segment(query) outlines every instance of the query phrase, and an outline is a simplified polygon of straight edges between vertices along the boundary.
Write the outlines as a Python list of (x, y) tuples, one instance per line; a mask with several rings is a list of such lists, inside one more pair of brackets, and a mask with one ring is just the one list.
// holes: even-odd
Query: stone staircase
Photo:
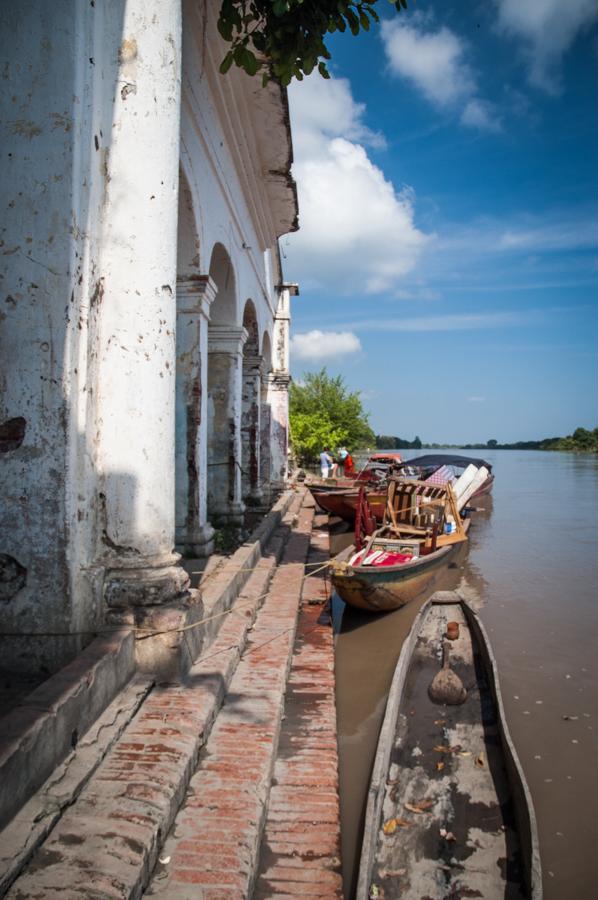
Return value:
[[(144, 895), (212, 900), (252, 896), (260, 868), (260, 848), (266, 824), (298, 617), (304, 572), (314, 514), (303, 494), (291, 495), (272, 533), (259, 538), (260, 551), (243, 548), (233, 558), (239, 572), (227, 598), (231, 578), (219, 571), (203, 591), (204, 617), (209, 620), (200, 655), (183, 683), (156, 685), (146, 676), (133, 676), (70, 754), (0, 834), (0, 894), (13, 898), (136, 898)], [(328, 803), (324, 814), (335, 821), (325, 826), (338, 834), (338, 806), (335, 733), (328, 699), (326, 706), (330, 732), (323, 742), (332, 755), (326, 765)], [(327, 849), (323, 865), (329, 878), (330, 896), (340, 896), (338, 861)], [(259, 896), (278, 896), (278, 890), (260, 878)], [(329, 672), (327, 691), (334, 701), (333, 680)], [(299, 882), (291, 893), (310, 893)], [(311, 753), (322, 750), (316, 741)]]

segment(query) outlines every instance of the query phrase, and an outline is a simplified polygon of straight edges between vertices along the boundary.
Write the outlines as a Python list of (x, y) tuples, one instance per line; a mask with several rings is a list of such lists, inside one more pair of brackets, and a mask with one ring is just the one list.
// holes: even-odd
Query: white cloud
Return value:
[(296, 334), (291, 337), (291, 353), (294, 358), (307, 361), (315, 361), (341, 357), (361, 351), (361, 344), (358, 338), (354, 333), (347, 331), (341, 332), (314, 330), (309, 332)]
[[(388, 60), (393, 72), (411, 80), (425, 95), (431, 102), (439, 106), (448, 106), (471, 94), (474, 88), (471, 72), (464, 59), (464, 48), (458, 37), (446, 27), (442, 27), (436, 32), (425, 33), (421, 28), (395, 20), (387, 20), (382, 23), (382, 36)], [(420, 16), (418, 21), (423, 24)]]
[(472, 403), (481, 403), (485, 402), (485, 398), (481, 396), (471, 396), (467, 398), (467, 402)]
[(580, 215), (579, 219), (570, 221), (562, 220), (556, 223), (549, 222), (533, 227), (512, 227), (502, 232), (496, 246), (498, 250), (516, 251), (521, 250), (528, 251), (532, 250), (541, 252), (588, 249), (598, 247), (598, 225), (595, 219), (583, 220)]
[(598, 5), (595, 0), (517, 0), (495, 0), (499, 13), (499, 26), (507, 33), (523, 39), (526, 45), (530, 69), (529, 76), (532, 83), (552, 93), (559, 91), (559, 67), (561, 59), (580, 33), (591, 26), (598, 18)]
[(500, 312), (465, 314), (449, 314), (434, 316), (428, 316), (368, 319), (356, 320), (342, 324), (357, 331), (431, 332), (443, 332), (481, 330), (509, 327), (525, 324), (536, 317), (533, 311), (505, 311)]
[(295, 155), (294, 173), (298, 184), (300, 219), (300, 231), (286, 239), (284, 247), (288, 260), (287, 267), (294, 277), (342, 293), (359, 291), (373, 293), (389, 290), (403, 275), (413, 269), (428, 238), (415, 224), (414, 192), (404, 186), (398, 191), (370, 159), (365, 145), (383, 146), (383, 138), (363, 124), (364, 105), (353, 101), (348, 80), (333, 78), (326, 82), (317, 75), (291, 85), (289, 90), (292, 118)]
[(382, 37), (387, 58), (392, 72), (412, 82), (432, 104), (440, 108), (460, 112), (461, 123), (481, 130), (500, 131), (500, 123), (490, 103), (479, 98), (474, 75), (466, 59), (467, 48), (463, 41), (453, 32), (444, 26), (435, 31), (429, 28), (423, 15), (415, 15), (408, 24), (399, 20), (387, 20), (382, 23)]
[(406, 316), (366, 318), (353, 317), (337, 324), (337, 328), (354, 333), (395, 332), (420, 333), (431, 333), (481, 331), (545, 326), (548, 321), (559, 321), (565, 313), (569, 316), (576, 312), (587, 313), (587, 307), (569, 305), (565, 307), (555, 306), (468, 313), (448, 313), (431, 316)]
[(495, 118), (492, 107), (487, 103), (477, 98), (472, 98), (466, 104), (461, 115), (461, 123), (484, 131), (490, 131), (499, 132), (501, 128), (500, 122)]
[(311, 149), (318, 151), (323, 135), (330, 138), (340, 136), (379, 148), (386, 147), (385, 137), (380, 133), (372, 131), (363, 123), (362, 118), (366, 110), (365, 104), (356, 102), (353, 98), (349, 81), (343, 78), (332, 78), (325, 80), (318, 75), (314, 75), (300, 83), (294, 82), (289, 90), (292, 98), (293, 132), (293, 141), (300, 153), (305, 154)]

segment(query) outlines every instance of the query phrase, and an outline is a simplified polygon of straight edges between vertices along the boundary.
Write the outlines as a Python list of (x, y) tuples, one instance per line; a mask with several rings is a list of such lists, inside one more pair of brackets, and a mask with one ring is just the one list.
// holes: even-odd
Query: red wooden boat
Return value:
[[(356, 504), (358, 493), (358, 485), (365, 484), (371, 486), (374, 506), (378, 508), (379, 502), (382, 502), (382, 513), (386, 495), (386, 481), (388, 476), (402, 461), (401, 453), (396, 452), (378, 452), (370, 455), (364, 466), (351, 477), (334, 478), (313, 480), (307, 485), (315, 501), (322, 509), (351, 523), (354, 521)], [(376, 491), (376, 485), (384, 485), (384, 490)], [(378, 493), (381, 499), (377, 501)]]
[[(443, 484), (465, 471), (468, 466), (487, 470), (487, 477), (469, 498), (469, 502), (491, 492), (494, 480), (491, 464), (482, 459), (446, 454), (430, 454), (407, 461), (396, 460), (392, 465), (392, 471), (397, 474), (424, 480), (431, 479), (434, 483)], [(350, 524), (354, 523), (359, 492), (358, 487), (354, 482), (348, 482), (333, 484), (323, 481), (315, 485), (310, 485), (310, 489), (317, 503), (326, 511), (341, 518)], [(386, 479), (378, 482), (379, 486), (374, 483), (368, 490), (368, 502), (378, 523), (382, 522), (386, 505)], [(391, 454), (376, 454), (367, 462), (379, 456), (382, 461), (388, 460)], [(438, 475), (437, 482), (433, 480)]]

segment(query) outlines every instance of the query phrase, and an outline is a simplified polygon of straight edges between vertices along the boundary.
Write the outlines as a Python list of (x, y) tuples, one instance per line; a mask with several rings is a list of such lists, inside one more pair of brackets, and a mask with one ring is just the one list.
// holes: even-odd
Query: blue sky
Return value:
[(301, 295), (293, 301), (292, 371), (295, 378), (326, 365), (331, 374), (342, 374), (351, 389), (360, 391), (375, 431), (428, 441), (515, 441), (570, 433), (578, 426), (598, 426), (598, 4), (592, 0), (502, 0), (464, 4), (421, 0), (402, 15), (380, 1), (383, 25), (357, 38), (341, 34), (330, 39), (332, 80), (326, 82), (316, 75), (290, 88), (301, 232), (281, 239), (286, 279), (300, 283)]

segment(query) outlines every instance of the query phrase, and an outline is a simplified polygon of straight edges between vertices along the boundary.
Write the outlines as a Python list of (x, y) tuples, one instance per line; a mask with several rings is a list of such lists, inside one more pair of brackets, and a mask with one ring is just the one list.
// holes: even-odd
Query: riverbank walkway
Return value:
[[(242, 547), (203, 589), (204, 608), (213, 611), (200, 654), (183, 683), (155, 684), (146, 676), (136, 674), (114, 698), (94, 724), (0, 833), (0, 895), (12, 898), (137, 898), (145, 895), (182, 900), (231, 900), (235, 898), (342, 897), (333, 642), (325, 562), (329, 554), (326, 517), (316, 515), (310, 496), (302, 489), (290, 493), (279, 507), (281, 515), (259, 554)], [(9, 726), (0, 740), (0, 776), (16, 763), (33, 764), (35, 691), (27, 705), (4, 717)], [(228, 595), (228, 608), (219, 609), (214, 597)], [(241, 579), (234, 569), (246, 571)]]

